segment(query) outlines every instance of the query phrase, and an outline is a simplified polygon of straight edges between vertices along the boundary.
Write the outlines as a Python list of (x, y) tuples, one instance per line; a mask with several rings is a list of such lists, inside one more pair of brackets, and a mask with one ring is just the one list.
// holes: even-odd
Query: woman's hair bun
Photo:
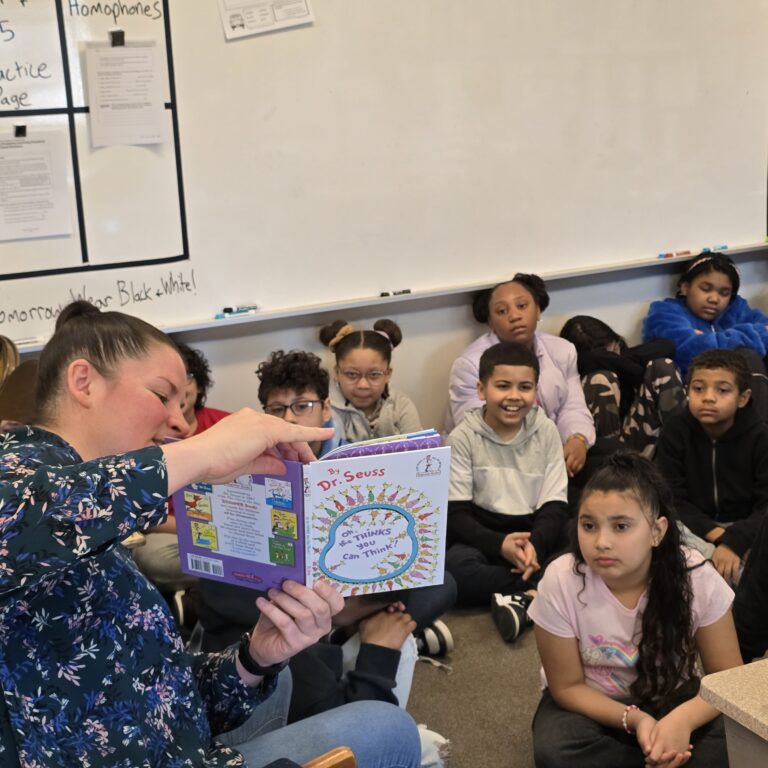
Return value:
[(396, 347), (402, 342), (402, 332), (398, 324), (394, 321), (390, 319), (384, 318), (376, 321), (373, 326), (373, 330), (381, 334), (385, 335), (392, 347)]
[(74, 318), (94, 316), (101, 313), (99, 309), (90, 302), (83, 300), (76, 300), (65, 307), (60, 313), (55, 324), (55, 330), (57, 330), (65, 324)]

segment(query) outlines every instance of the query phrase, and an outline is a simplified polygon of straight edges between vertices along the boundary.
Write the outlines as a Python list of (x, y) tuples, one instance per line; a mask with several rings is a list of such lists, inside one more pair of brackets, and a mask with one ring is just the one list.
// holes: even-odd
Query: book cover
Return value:
[(450, 448), (438, 447), (440, 437), (432, 438), (426, 447), (413, 449), (417, 439), (424, 445), (423, 434), (412, 441), (405, 435), (393, 439), (394, 453), (379, 453), (382, 443), (371, 444), (369, 456), (359, 443), (347, 457), (324, 459), (305, 465), (287, 461), (285, 476), (246, 475), (227, 485), (194, 484), (174, 494), (181, 565), (187, 574), (262, 590), (281, 584), (287, 577), (310, 585), (321, 577), (333, 582), (343, 595), (368, 594), (443, 583)]

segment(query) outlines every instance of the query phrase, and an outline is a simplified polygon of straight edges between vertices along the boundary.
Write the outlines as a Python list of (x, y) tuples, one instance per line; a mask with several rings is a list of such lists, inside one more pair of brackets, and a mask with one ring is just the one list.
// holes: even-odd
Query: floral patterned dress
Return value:
[(219, 654), (187, 655), (163, 598), (138, 570), (119, 540), (163, 522), (166, 516), (167, 476), (162, 450), (153, 447), (84, 463), (72, 446), (50, 432), (24, 426), (0, 437), (0, 757), (0, 766), (31, 768), (123, 768), (245, 765), (239, 753), (216, 742), (212, 737), (240, 725), (273, 690), (276, 678), (267, 678), (259, 688), (247, 688), (237, 675), (233, 648)]

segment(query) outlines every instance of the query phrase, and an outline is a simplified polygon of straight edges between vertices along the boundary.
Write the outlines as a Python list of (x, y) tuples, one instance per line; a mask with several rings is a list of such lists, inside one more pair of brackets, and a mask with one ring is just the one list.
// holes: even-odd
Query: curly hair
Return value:
[(262, 407), (266, 406), (269, 395), (274, 391), (289, 389), (299, 393), (309, 390), (315, 391), (319, 400), (325, 401), (329, 395), (329, 374), (322, 366), (321, 359), (315, 354), (297, 350), (286, 352), (278, 350), (270, 354), (269, 358), (258, 366), (256, 373), (260, 380), (258, 395)]
[(474, 295), (472, 306), (473, 315), (477, 322), (487, 325), (490, 315), (490, 302), (495, 291), (502, 286), (512, 283), (517, 283), (526, 289), (542, 313), (549, 305), (550, 299), (544, 282), (539, 276), (534, 274), (516, 273), (512, 279), (501, 282), (491, 288), (483, 290)]
[(184, 362), (187, 374), (195, 380), (198, 391), (193, 410), (197, 411), (203, 407), (207, 399), (207, 394), (213, 383), (211, 376), (211, 370), (208, 362), (204, 355), (198, 350), (194, 349), (183, 343), (177, 341), (176, 344)]
[[(641, 635), (638, 644), (637, 678), (629, 690), (634, 698), (649, 712), (659, 712), (668, 696), (677, 688), (681, 681), (696, 677), (695, 667), (697, 652), (693, 636), (692, 590), (685, 553), (682, 548), (671, 489), (652, 463), (637, 453), (620, 452), (610, 456), (588, 481), (582, 493), (580, 505), (593, 493), (617, 493), (634, 497), (652, 525), (661, 516), (668, 519), (667, 531), (657, 546), (653, 547), (648, 578), (647, 604), (642, 614)], [(578, 543), (578, 535), (573, 525), (572, 552), (576, 561), (576, 572), (583, 577), (587, 566)]]

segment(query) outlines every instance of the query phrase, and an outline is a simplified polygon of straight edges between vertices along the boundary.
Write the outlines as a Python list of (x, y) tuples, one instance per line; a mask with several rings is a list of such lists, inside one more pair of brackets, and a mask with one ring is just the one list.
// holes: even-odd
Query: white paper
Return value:
[(0, 139), (0, 240), (12, 240), (72, 234), (69, 198), (67, 192), (66, 164), (67, 145), (65, 135), (60, 132), (40, 132), (25, 138), (14, 138)]
[(161, 83), (162, 73), (155, 41), (147, 41), (123, 46), (91, 45), (86, 48), (86, 65), (92, 147), (98, 147), (125, 144), (133, 145), (154, 144), (165, 142), (164, 106)]
[(309, 0), (219, 0), (219, 7), (226, 38), (233, 39), (310, 23), (314, 21), (314, 14)]

